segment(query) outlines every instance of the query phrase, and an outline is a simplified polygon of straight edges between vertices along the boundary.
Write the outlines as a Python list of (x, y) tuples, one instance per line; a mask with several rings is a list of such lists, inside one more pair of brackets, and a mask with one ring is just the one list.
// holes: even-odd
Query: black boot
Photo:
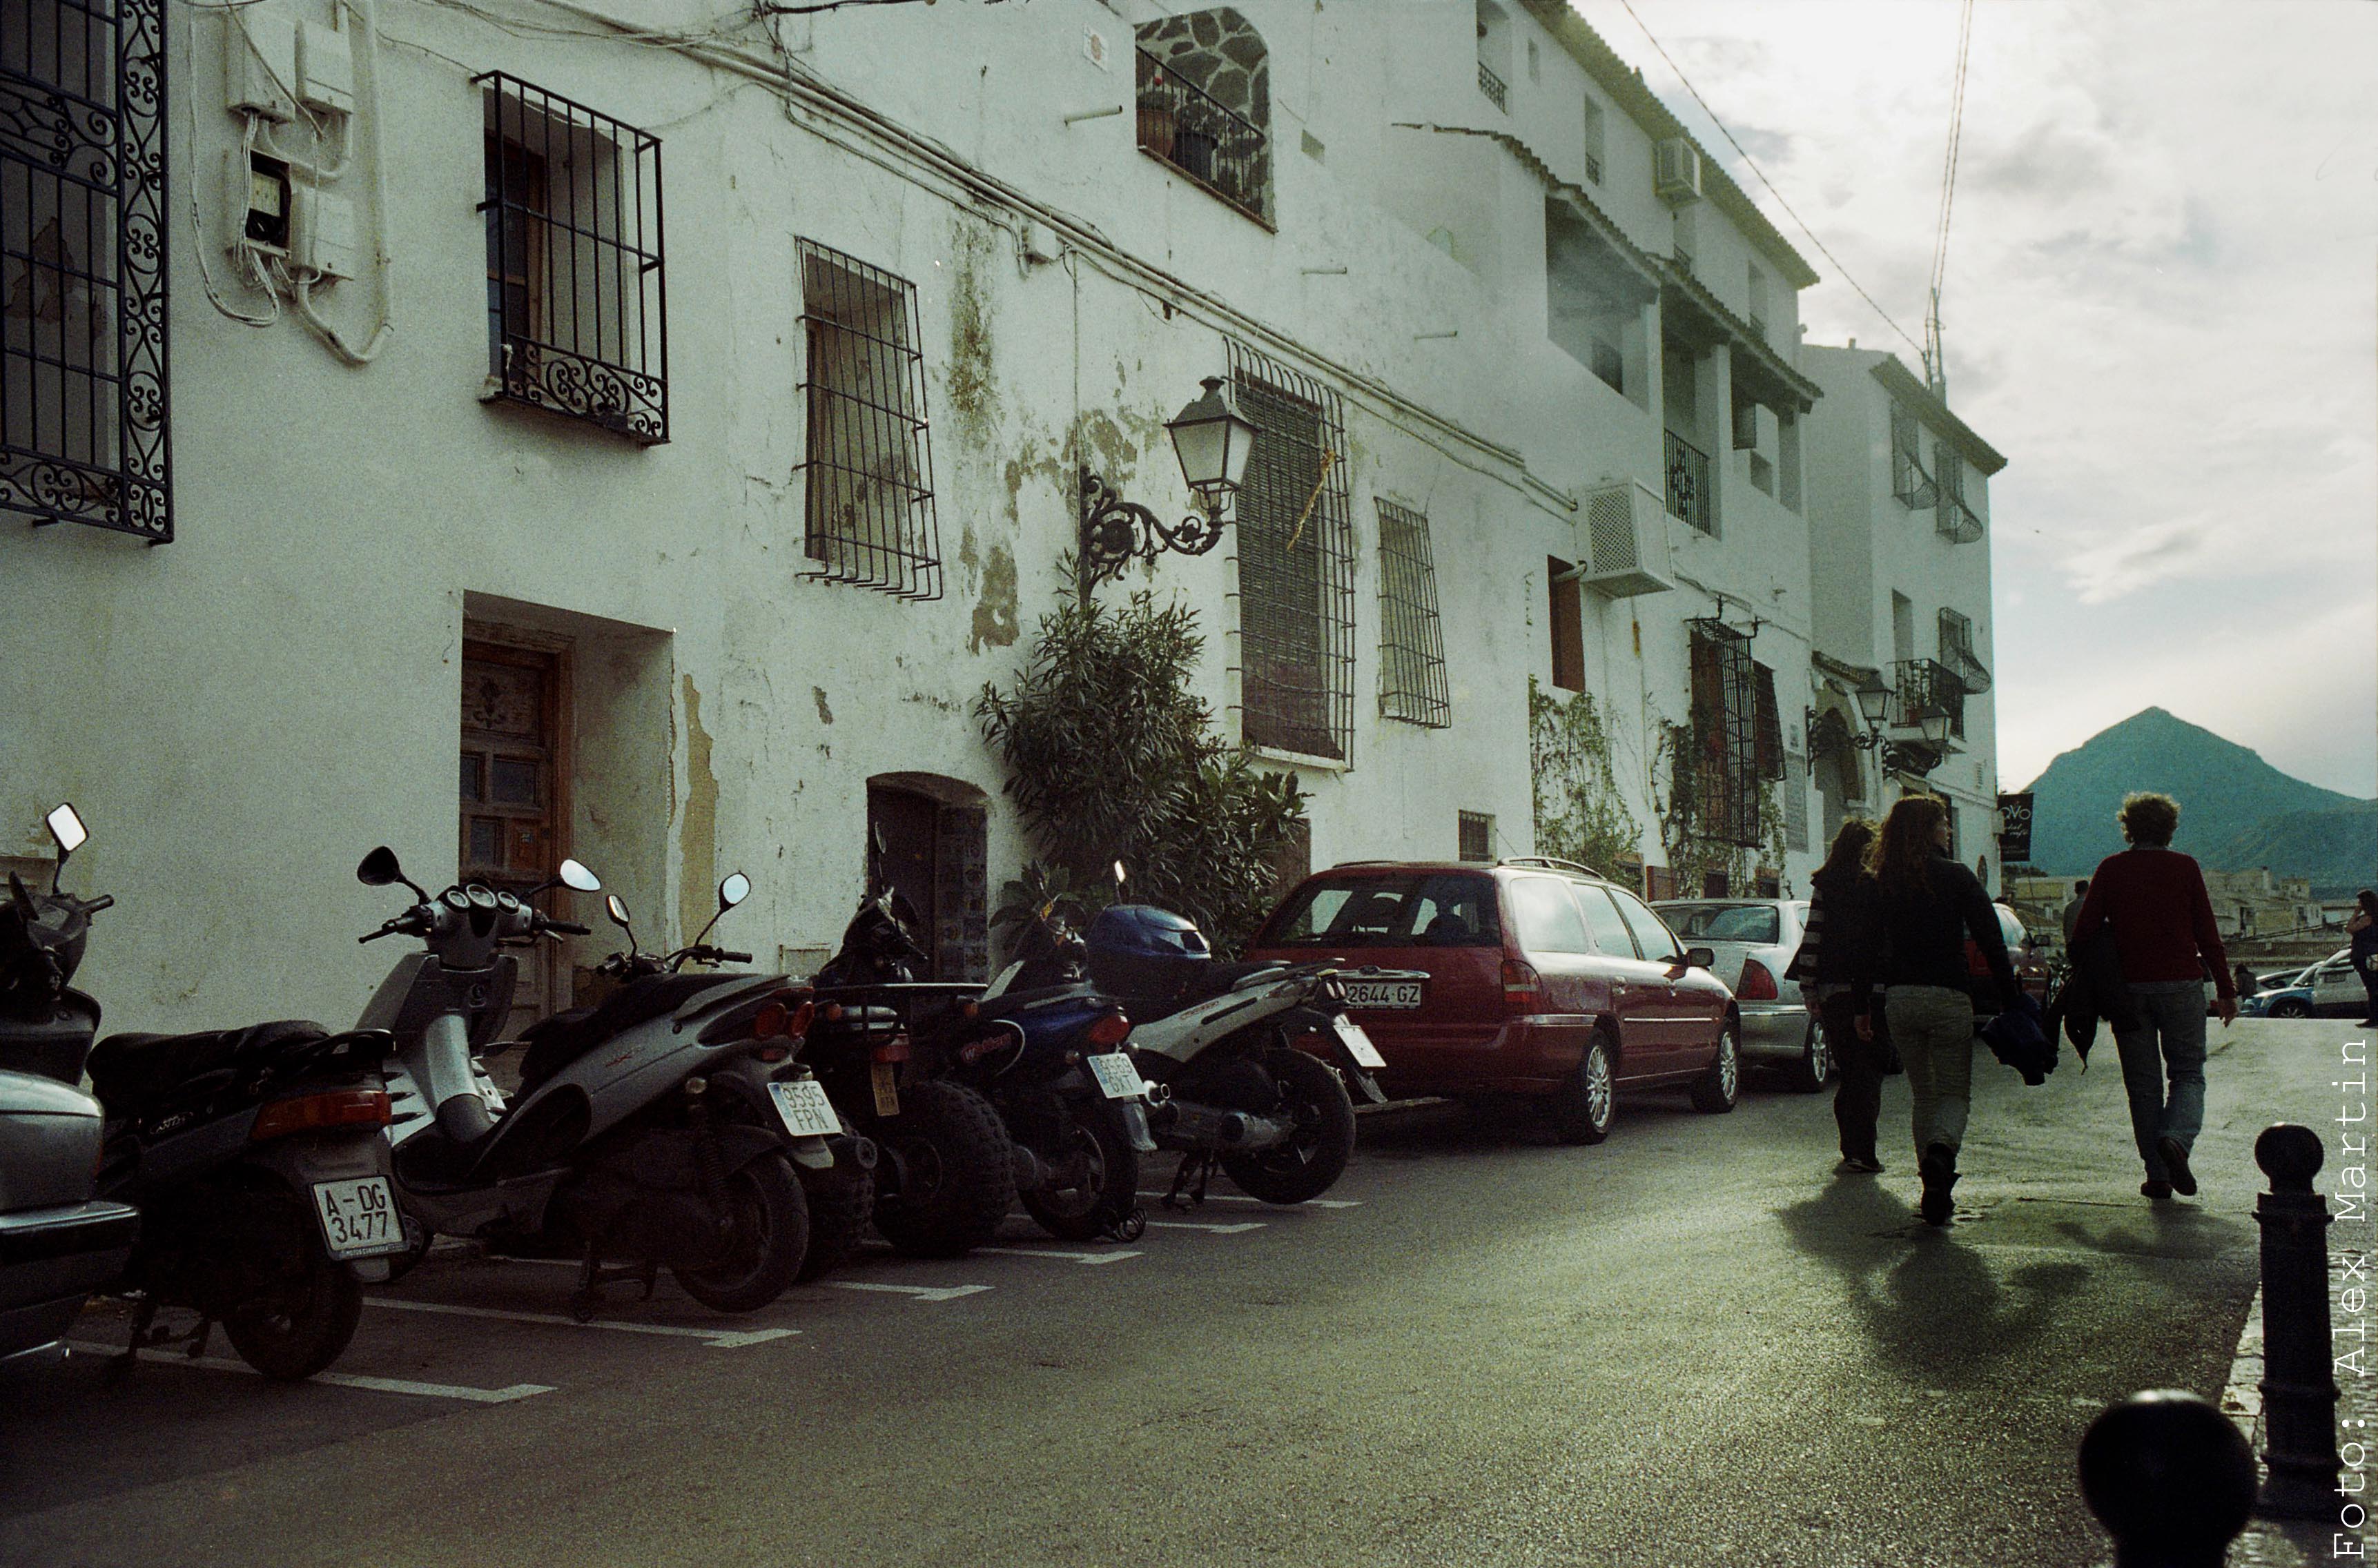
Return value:
[(1928, 1147), (1919, 1161), (1922, 1192), (1919, 1202), (1919, 1215), (1928, 1225), (1947, 1226), (1953, 1213), (1952, 1190), (1958, 1178), (1955, 1149), (1943, 1143), (1935, 1143)]

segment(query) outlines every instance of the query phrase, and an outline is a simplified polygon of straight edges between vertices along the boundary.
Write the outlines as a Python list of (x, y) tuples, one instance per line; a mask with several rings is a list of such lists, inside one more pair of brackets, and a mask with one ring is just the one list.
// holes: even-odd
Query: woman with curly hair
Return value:
[[(1950, 825), (1945, 801), (1930, 796), (1909, 796), (1893, 804), (1883, 822), (1875, 862), (1880, 920), (1884, 938), (1879, 976), (1870, 976), (1856, 987), (1862, 1011), (1871, 980), (1878, 977), (1884, 988), (1884, 1019), (1904, 1062), (1913, 1098), (1913, 1132), (1922, 1186), (1918, 1211), (1928, 1225), (1946, 1225), (1953, 1213), (1952, 1191), (1958, 1178), (1957, 1156), (1968, 1118), (1976, 1017), (1964, 946), (1969, 934), (1987, 961), (2004, 1006), (2012, 1008), (2020, 992), (1990, 897), (1973, 870), (1949, 856)], [(1870, 1025), (1860, 1021), (1861, 1039), (1871, 1034)]]
[(2168, 848), (2180, 819), (2180, 805), (2167, 795), (2136, 792), (2125, 797), (2117, 819), (2130, 846), (2100, 862), (2075, 925), (2075, 941), (2085, 941), (2110, 927), (2122, 976), (2134, 1002), (2135, 1028), (2115, 1030), (2136, 1144), (2146, 1174), (2140, 1191), (2152, 1201), (2196, 1194), (2189, 1156), (2204, 1119), (2206, 1047), (2204, 976), (2211, 973), (2217, 992), (2214, 1009), (2226, 1025), (2236, 1017), (2235, 983), (2197, 862)]

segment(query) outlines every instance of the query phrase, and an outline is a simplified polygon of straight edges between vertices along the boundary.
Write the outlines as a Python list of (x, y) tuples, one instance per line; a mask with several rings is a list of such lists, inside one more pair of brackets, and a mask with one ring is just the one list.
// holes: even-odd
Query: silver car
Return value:
[(1809, 1094), (1820, 1090), (1832, 1074), (1832, 1057), (1820, 1021), (1804, 1000), (1797, 984), (1784, 982), (1783, 976), (1800, 944), (1809, 906), (1807, 902), (1778, 898), (1665, 901), (1652, 906), (1686, 943), (1710, 948), (1716, 957), (1711, 971), (1735, 993), (1741, 1022), (1741, 1043), (1746, 1062), (1763, 1060), (1784, 1066), (1794, 1087)]

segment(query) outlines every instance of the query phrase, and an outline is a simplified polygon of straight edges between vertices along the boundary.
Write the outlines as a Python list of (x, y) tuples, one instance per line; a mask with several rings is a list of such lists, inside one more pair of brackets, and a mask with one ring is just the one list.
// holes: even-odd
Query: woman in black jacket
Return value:
[(1914, 1103), (1913, 1128), (1922, 1182), (1919, 1212), (1927, 1224), (1946, 1225), (1952, 1214), (1956, 1163), (1969, 1108), (1975, 1017), (1964, 945), (1969, 935), (1986, 960), (2005, 1007), (2012, 1008), (2019, 992), (1995, 909), (1975, 872), (1949, 856), (1950, 835), (1946, 804), (1937, 797), (1911, 795), (1893, 804), (1882, 826), (1876, 873), (1884, 951), (1878, 977), (1871, 970), (1856, 985), (1856, 997), (1863, 1009), (1872, 977), (1885, 986), (1885, 1017), (1906, 1070)]
[(1877, 1175), (1885, 1168), (1877, 1157), (1877, 1133), (1887, 1036), (1870, 1028), (1863, 1037), (1856, 1027), (1862, 1016), (1853, 992), (1857, 976), (1876, 974), (1880, 960), (1876, 883), (1865, 859), (1876, 835), (1873, 822), (1854, 817), (1842, 823), (1823, 866), (1811, 877), (1811, 898), (1803, 940), (1785, 972), (1785, 978), (1798, 981), (1818, 1015), (1840, 1072), (1833, 1107), (1840, 1136), (1840, 1171)]

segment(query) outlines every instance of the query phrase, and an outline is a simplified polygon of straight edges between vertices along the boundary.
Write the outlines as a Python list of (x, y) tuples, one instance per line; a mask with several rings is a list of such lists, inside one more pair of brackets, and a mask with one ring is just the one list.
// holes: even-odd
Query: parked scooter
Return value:
[[(402, 1249), (384, 1130), (390, 1111), (378, 1077), (389, 1037), (366, 1029), (333, 1035), (314, 1023), (286, 1021), (197, 1035), (119, 1034), (93, 1045), (100, 1006), (67, 985), (84, 952), (90, 917), (114, 903), (52, 892), (36, 897), (12, 874), (7, 909), (0, 915), (0, 1065), (76, 1084), (87, 1066), (105, 1120), (94, 1203), (81, 1206), (120, 1269), (98, 1278), (93, 1252), (75, 1251), (74, 1222), (57, 1227), (63, 1292), (30, 1308), (53, 1337), (82, 1299), (74, 1287), (96, 1286), (138, 1299), (130, 1346), (116, 1368), (126, 1371), (140, 1348), (175, 1342), (199, 1356), (218, 1322), (241, 1359), (269, 1377), (297, 1381), (325, 1370), (344, 1350), (358, 1324), (362, 1281), (387, 1278), (387, 1256)], [(69, 806), (50, 816), (62, 866), (87, 833)], [(92, 1154), (86, 1118), (63, 1116), (54, 1135), (88, 1162)], [(197, 1311), (200, 1322), (183, 1335), (155, 1329), (153, 1318), (165, 1306)], [(44, 1227), (26, 1236), (36, 1254), (51, 1242)], [(121, 1215), (138, 1209), (137, 1244)]]
[(1046, 1232), (1064, 1240), (1135, 1239), (1145, 1229), (1146, 1214), (1137, 1198), (1139, 1155), (1158, 1148), (1149, 1132), (1145, 1085), (1121, 1046), (1132, 1025), (1121, 1008), (1089, 983), (1083, 970), (1084, 944), (1051, 906), (1044, 906), (1025, 928), (1015, 961), (978, 997), (916, 1026), (920, 1042), (945, 1051), (953, 1077), (983, 1094), (997, 1110), (1015, 1144), (1018, 1196), (1025, 1209)]
[(1423, 972), (1306, 964), (1217, 963), (1195, 923), (1151, 904), (1115, 904), (1094, 918), (1087, 940), (1087, 971), (1099, 988), (1123, 1003), (1134, 1021), (1128, 1044), (1138, 1071), (1168, 1095), (1150, 1114), (1158, 1144), (1184, 1153), (1165, 1203), (1201, 1203), (1216, 1164), (1247, 1194), (1276, 1204), (1299, 1203), (1325, 1193), (1343, 1171), (1355, 1143), (1356, 1127), (1347, 1080), (1372, 1104), (1387, 1098), (1371, 1073), (1385, 1063), (1362, 1029), (1347, 1016), (1344, 978), (1426, 982)]
[(837, 1109), (877, 1144), (875, 1227), (895, 1248), (915, 1256), (954, 1258), (991, 1241), (1016, 1198), (1016, 1148), (996, 1109), (981, 1094), (946, 1074), (955, 1060), (936, 1023), (920, 1048), (906, 1027), (911, 1015), (924, 1023), (971, 995), (976, 987), (914, 982), (916, 966), (930, 960), (910, 933), (915, 913), (883, 882), (880, 843), (871, 856), (870, 884), (833, 960), (814, 977), (819, 1012), (806, 1051)]
[[(582, 1264), (572, 1313), (591, 1318), (607, 1283), (636, 1280), (648, 1297), (663, 1266), (693, 1299), (719, 1311), (750, 1311), (773, 1301), (797, 1276), (809, 1244), (809, 1210), (791, 1162), (830, 1167), (840, 1125), (806, 1071), (761, 1060), (791, 1061), (811, 1014), (806, 991), (775, 976), (678, 973), (684, 964), (749, 960), (697, 941), (662, 959), (620, 954), (611, 966), (627, 982), (598, 1004), (529, 1029), (521, 1096), (510, 1106), (493, 1103), (472, 1062), (471, 1023), (510, 988), (511, 957), (497, 950), (587, 928), (550, 918), (524, 899), (472, 883), (432, 895), (408, 879), (385, 845), (364, 858), (356, 876), (370, 887), (402, 883), (418, 901), (360, 941), (406, 934), (426, 944), (397, 964), (366, 1009), (364, 1023), (394, 1035), (399, 1091), (428, 1110), (394, 1129), (396, 1191), (416, 1257), (436, 1233), (485, 1239), (495, 1250), (579, 1256)], [(599, 892), (599, 880), (573, 860), (529, 897), (558, 886)], [(739, 872), (720, 886), (720, 915), (749, 893)]]

